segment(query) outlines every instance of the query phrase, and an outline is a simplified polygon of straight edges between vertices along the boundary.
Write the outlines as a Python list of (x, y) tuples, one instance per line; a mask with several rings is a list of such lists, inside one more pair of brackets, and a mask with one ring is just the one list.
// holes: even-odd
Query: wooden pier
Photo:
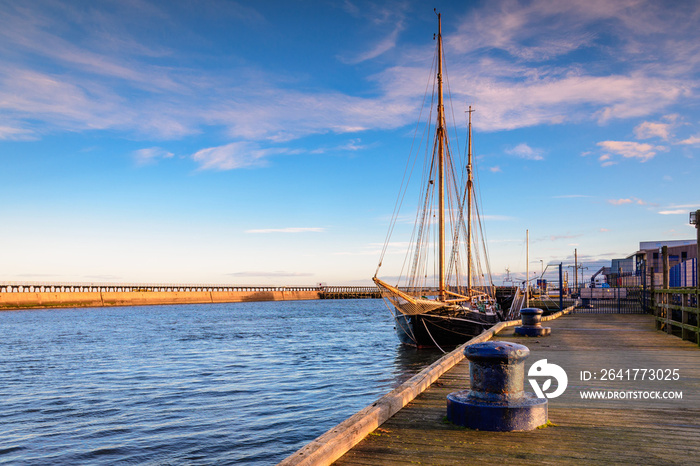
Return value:
[[(326, 461), (341, 465), (389, 465), (420, 464), (443, 465), (494, 464), (697, 464), (700, 457), (700, 350), (697, 345), (655, 329), (655, 316), (647, 314), (570, 314), (542, 324), (552, 328), (552, 336), (532, 338), (514, 336), (512, 327), (502, 329), (494, 339), (516, 342), (528, 346), (532, 352), (526, 363), (526, 390), (530, 392), (527, 376), (529, 366), (542, 358), (565, 369), (569, 379), (565, 394), (549, 401), (549, 419), (553, 425), (533, 431), (504, 433), (476, 431), (455, 426), (445, 421), (447, 393), (469, 388), (469, 366), (466, 360), (461, 361), (342, 456)], [(324, 464), (324, 460), (316, 461), (295, 461), (292, 454), (285, 464)], [(583, 399), (584, 393), (602, 393), (605, 399)], [(651, 380), (651, 372), (668, 376), (668, 380)], [(648, 397), (667, 396), (659, 399), (644, 398)], [(647, 369), (643, 380), (640, 372)]]

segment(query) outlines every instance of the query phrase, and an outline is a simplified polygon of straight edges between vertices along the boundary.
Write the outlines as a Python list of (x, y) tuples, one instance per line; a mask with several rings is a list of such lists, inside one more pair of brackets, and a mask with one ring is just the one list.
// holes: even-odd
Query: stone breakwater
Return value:
[(40, 291), (4, 292), (0, 290), (0, 310), (48, 308), (126, 306), (183, 304), (223, 303), (232, 302), (271, 301), (294, 300), (314, 300), (320, 298), (320, 291), (316, 289), (297, 290), (291, 289), (258, 290), (254, 289), (226, 291), (203, 290), (189, 291), (103, 291), (99, 286), (86, 291)]

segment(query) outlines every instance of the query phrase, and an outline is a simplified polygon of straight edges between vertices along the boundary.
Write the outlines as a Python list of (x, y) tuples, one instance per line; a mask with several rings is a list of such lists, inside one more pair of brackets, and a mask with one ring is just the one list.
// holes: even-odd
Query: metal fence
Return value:
[(581, 314), (643, 314), (651, 312), (651, 295), (647, 286), (645, 274), (616, 274), (610, 276), (610, 284), (604, 288), (582, 288), (578, 290), (580, 303), (573, 312)]

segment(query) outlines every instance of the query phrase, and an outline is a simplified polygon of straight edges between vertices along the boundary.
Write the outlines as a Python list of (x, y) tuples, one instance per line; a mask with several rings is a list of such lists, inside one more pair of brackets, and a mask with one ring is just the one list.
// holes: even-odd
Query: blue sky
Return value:
[(458, 124), (467, 105), (474, 105), (474, 145), (492, 267), (498, 285), (506, 267), (521, 277), (525, 269), (525, 231), (529, 228), (531, 270), (550, 263), (572, 264), (575, 247), (590, 276), (604, 262), (633, 253), (641, 241), (695, 238), (687, 213), (700, 207), (700, 100), (697, 95), (700, 66), (700, 3), (683, 1), (594, 0), (586, 2), (545, 0), (449, 2), (277, 1), (117, 1), (81, 2), (0, 0), (0, 281), (177, 282), (290, 285), (371, 283), (390, 219), (427, 82), (437, 24), (433, 6), (442, 12), (447, 72)]

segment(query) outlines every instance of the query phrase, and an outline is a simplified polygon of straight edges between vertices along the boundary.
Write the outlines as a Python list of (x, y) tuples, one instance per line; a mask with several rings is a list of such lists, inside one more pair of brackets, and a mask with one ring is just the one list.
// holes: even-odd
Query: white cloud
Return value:
[(0, 140), (24, 140), (33, 139), (34, 137), (31, 131), (22, 128), (11, 126), (0, 126)]
[(700, 208), (700, 201), (699, 203), (691, 204), (673, 205), (669, 206), (670, 208), (675, 209), (679, 209), (681, 208), (695, 210), (699, 208)]
[(649, 205), (649, 203), (638, 198), (632, 197), (632, 198), (610, 199), (607, 202), (613, 205), (637, 204), (638, 205)]
[[(646, 162), (655, 156), (658, 151), (666, 150), (666, 147), (662, 146), (655, 146), (650, 144), (627, 141), (603, 141), (596, 144), (605, 150), (622, 156), (625, 158), (634, 158), (638, 159), (642, 162)], [(610, 154), (604, 154), (599, 160), (603, 161), (610, 159)]]
[(366, 149), (371, 146), (367, 145), (360, 144), (361, 140), (362, 139), (356, 138), (350, 140), (344, 144), (334, 147), (323, 147), (316, 149), (312, 150), (311, 153), (316, 154), (323, 154), (329, 152), (344, 151), (342, 152), (348, 151), (353, 152), (362, 150)]
[(658, 213), (662, 215), (670, 215), (685, 214), (687, 215), (689, 211), (685, 209), (677, 209), (673, 210), (667, 210), (659, 211)]
[(634, 128), (634, 133), (637, 139), (647, 139), (657, 137), (664, 140), (668, 140), (672, 126), (671, 124), (663, 123), (658, 123), (645, 121)]
[(609, 203), (614, 205), (618, 205), (631, 204), (633, 201), (631, 199), (627, 198), (622, 198), (624, 199), (611, 199), (607, 201)]
[(534, 149), (525, 143), (521, 143), (514, 147), (505, 151), (507, 153), (523, 159), (539, 161), (544, 160), (542, 156), (542, 150), (538, 149)]
[(137, 165), (145, 165), (155, 163), (159, 159), (165, 159), (172, 158), (174, 154), (166, 150), (159, 147), (153, 147), (151, 148), (147, 148), (134, 151), (133, 155)]
[[(425, 87), (426, 61), (428, 66), (433, 44), (417, 47), (399, 43), (404, 27), (404, 5), (397, 3), (390, 7), (370, 6), (367, 12), (346, 1), (344, 9), (374, 24), (374, 33), (383, 35), (364, 51), (346, 55), (355, 63), (382, 55), (390, 65), (359, 82), (360, 89), (350, 92), (318, 87), (317, 82), (304, 81), (294, 91), (285, 79), (312, 79), (307, 77), (292, 76), (262, 62), (223, 72), (209, 70), (200, 75), (172, 60), (166, 66), (153, 64), (177, 54), (172, 42), (146, 42), (134, 32), (142, 25), (158, 19), (160, 24), (169, 25), (166, 11), (139, 2), (142, 17), (131, 16), (126, 25), (123, 15), (50, 4), (45, 12), (8, 7), (6, 17), (0, 17), (0, 52), (10, 50), (18, 56), (39, 56), (47, 66), (32, 68), (30, 62), (5, 63), (0, 73), (0, 100), (18, 124), (9, 127), (31, 132), (30, 121), (50, 129), (86, 130), (111, 129), (173, 139), (197, 133), (207, 126), (221, 127), (232, 138), (258, 142), (287, 141), (313, 134), (358, 132), (369, 128), (392, 129), (411, 123)], [(474, 127), (490, 131), (595, 119), (602, 123), (617, 118), (646, 117), (694, 94), (697, 84), (694, 77), (700, 58), (698, 32), (687, 19), (698, 12), (692, 4), (659, 13), (663, 7), (649, 2), (592, 0), (584, 4), (538, 0), (525, 3), (506, 1), (485, 2), (483, 7), (470, 9), (457, 28), (445, 24), (451, 91), (456, 101), (472, 101), (480, 112)], [(607, 62), (591, 69), (553, 62), (577, 50), (597, 51), (610, 46), (600, 38), (612, 35), (623, 45), (615, 51), (615, 72), (610, 72)], [(639, 127), (640, 137), (662, 136), (668, 133), (661, 122)], [(72, 44), (59, 31), (73, 28), (86, 39)], [(265, 20), (253, 10), (235, 18), (251, 17), (258, 23)], [(657, 41), (650, 33), (664, 31), (665, 41)], [(0, 129), (0, 137), (19, 137), (14, 133)], [(683, 140), (682, 144), (698, 144), (696, 137)], [(542, 153), (529, 153), (532, 160), (541, 160)], [(385, 52), (397, 49), (395, 56)]]
[(681, 141), (679, 141), (679, 144), (692, 145), (700, 145), (700, 135), (695, 135)]
[(377, 43), (369, 50), (358, 54), (356, 56), (349, 58), (340, 57), (340, 60), (348, 64), (356, 64), (375, 58), (392, 49), (395, 47), (399, 35), (404, 28), (402, 21), (399, 21), (391, 32)]
[(192, 155), (192, 159), (200, 165), (200, 169), (204, 170), (208, 169), (223, 170), (263, 166), (267, 163), (265, 157), (271, 153), (269, 150), (263, 150), (253, 144), (245, 142), (235, 142), (226, 145), (203, 149)]

